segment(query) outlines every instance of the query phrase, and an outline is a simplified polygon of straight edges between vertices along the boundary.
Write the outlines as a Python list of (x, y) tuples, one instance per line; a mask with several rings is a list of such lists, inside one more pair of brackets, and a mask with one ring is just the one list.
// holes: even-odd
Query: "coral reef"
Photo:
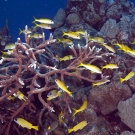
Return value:
[[(53, 21), (49, 19), (38, 19), (34, 18), (34, 22), (36, 26), (29, 28), (25, 25), (25, 29), (20, 31), (24, 36), (25, 41), (22, 42), (23, 39), (17, 38), (15, 44), (9, 46), (8, 43), (9, 36), (7, 24), (0, 32), (1, 49), (2, 51), (0, 62), (0, 118), (0, 135), (8, 135), (12, 134), (25, 135), (68, 135), (68, 129), (73, 129), (71, 135), (89, 134), (90, 135), (115, 135), (119, 134), (124, 135), (132, 135), (135, 130), (134, 121), (135, 75), (135, 61), (134, 63), (135, 55), (134, 45), (135, 43), (135, 27), (134, 23), (135, 19), (135, 9), (133, 3), (126, 0), (107, 1), (103, 0), (68, 0), (67, 5), (65, 10), (59, 9)], [(44, 29), (51, 29), (51, 33), (49, 39), (45, 39)], [(18, 119), (19, 117), (32, 124), (25, 127)], [(77, 124), (84, 120), (87, 126), (82, 129), (83, 125), (79, 125)], [(5, 34), (7, 38), (6, 42), (3, 42)], [(76, 109), (77, 114), (73, 115)], [(88, 104), (83, 105), (84, 101)], [(33, 125), (37, 127), (30, 127)]]

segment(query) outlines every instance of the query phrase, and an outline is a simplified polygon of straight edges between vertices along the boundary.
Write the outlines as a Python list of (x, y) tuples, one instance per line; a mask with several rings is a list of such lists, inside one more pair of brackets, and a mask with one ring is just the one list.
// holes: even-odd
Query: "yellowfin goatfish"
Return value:
[(63, 32), (63, 35), (61, 36), (65, 36), (65, 35), (74, 39), (81, 39), (80, 35), (76, 33), (69, 31), (71, 32)]
[(89, 37), (88, 40), (90, 41), (91, 40), (98, 43), (104, 44), (104, 39), (100, 37)]
[(122, 50), (127, 53), (127, 51), (131, 50), (129, 47), (123, 44), (121, 44), (117, 42), (113, 45), (118, 45), (116, 46), (121, 47), (117, 50)]
[(128, 80), (132, 78), (135, 74), (132, 70), (125, 78), (120, 78), (120, 81), (121, 83)]
[(29, 122), (22, 118), (18, 118), (13, 120), (15, 121), (15, 122), (24, 128), (32, 129), (32, 128), (36, 130), (40, 130), (38, 128), (38, 126), (34, 126)]
[(0, 50), (1, 54), (2, 52), (2, 57), (9, 57), (13, 52), (13, 50), (9, 50), (6, 52), (4, 52)]
[(119, 49), (117, 50), (121, 50), (125, 52), (126, 53), (131, 50), (128, 46), (124, 45), (121, 45)]
[(59, 43), (63, 43), (65, 45), (72, 45), (73, 43), (70, 39), (60, 38), (61, 39), (57, 39), (58, 44)]
[(14, 100), (16, 98), (12, 96), (10, 96), (6, 99), (10, 100)]
[(47, 100), (51, 100), (58, 97), (59, 96), (60, 98), (61, 94), (61, 91), (55, 90), (50, 91), (47, 95)]
[(113, 64), (108, 64), (104, 66), (102, 66), (102, 69), (106, 68), (107, 69), (115, 69), (119, 68), (117, 65), (112, 63)]
[(38, 34), (34, 33), (36, 34), (30, 35), (30, 38), (37, 38), (35, 39), (43, 38), (43, 35), (42, 34)]
[(81, 130), (82, 129), (88, 124), (87, 121), (83, 121), (81, 122), (72, 128), (70, 128), (68, 129), (68, 133), (75, 132), (78, 130)]
[(101, 74), (102, 72), (97, 66), (89, 64), (87, 64), (79, 63), (81, 64), (76, 67), (78, 67), (82, 66), (91, 71), (95, 73), (97, 73)]
[(77, 30), (79, 31), (75, 31), (74, 33), (82, 35), (86, 35), (87, 33), (88, 32), (81, 30)]
[(16, 45), (13, 43), (8, 43), (10, 44), (6, 44), (4, 50), (10, 50), (14, 49)]
[(22, 100), (26, 101), (25, 96), (21, 91), (17, 91), (19, 92), (13, 94), (13, 95), (21, 100)]
[(128, 50), (127, 53), (128, 54), (133, 57), (135, 57), (135, 50)]
[(64, 91), (71, 97), (72, 97), (72, 92), (70, 92), (67, 88), (64, 83), (57, 79), (55, 79), (55, 81), (59, 88), (60, 88)]
[(58, 117), (59, 118), (59, 122), (60, 124), (64, 124), (63, 117), (64, 119), (64, 115), (62, 111), (61, 111)]
[(37, 24), (35, 23), (36, 26), (34, 28), (38, 27), (46, 29), (52, 29), (52, 27), (48, 24)]
[(71, 55), (66, 55), (68, 56), (64, 56), (63, 58), (60, 58), (60, 61), (64, 61), (73, 59), (76, 58)]
[(38, 22), (48, 24), (53, 24), (55, 23), (51, 20), (46, 18), (36, 19), (34, 16), (34, 20), (33, 23)]
[(87, 101), (85, 100), (81, 107), (79, 109), (75, 109), (73, 108), (74, 111), (73, 116), (74, 116), (78, 113), (84, 111), (87, 107)]
[(19, 27), (20, 32), (19, 35), (23, 33), (25, 34), (29, 34), (33, 32), (32, 31), (28, 29), (24, 30), (21, 30)]
[(105, 84), (105, 83), (110, 82), (110, 80), (106, 80), (104, 81), (93, 83), (92, 82), (92, 86), (97, 86)]
[(115, 51), (112, 47), (107, 45), (108, 44), (101, 44), (110, 51), (114, 53), (115, 53)]

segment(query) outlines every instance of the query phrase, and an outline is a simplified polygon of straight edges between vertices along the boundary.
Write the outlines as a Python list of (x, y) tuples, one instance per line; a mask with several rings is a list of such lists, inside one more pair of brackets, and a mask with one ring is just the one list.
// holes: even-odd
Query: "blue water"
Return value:
[[(22, 39), (24, 39), (24, 35), (19, 35), (19, 28), (24, 29), (25, 25), (29, 25), (27, 26), (30, 27), (34, 26), (34, 24), (32, 24), (33, 18), (34, 15), (37, 18), (46, 18), (53, 19), (55, 16), (59, 8), (61, 8), (65, 9), (67, 1), (65, 0), (0, 0), (0, 27), (1, 29), (4, 25), (5, 27), (6, 18), (8, 18), (8, 25), (10, 34), (12, 37), (13, 42), (15, 42), (18, 36), (19, 37)], [(47, 38), (49, 35), (49, 30), (45, 30), (46, 36)]]

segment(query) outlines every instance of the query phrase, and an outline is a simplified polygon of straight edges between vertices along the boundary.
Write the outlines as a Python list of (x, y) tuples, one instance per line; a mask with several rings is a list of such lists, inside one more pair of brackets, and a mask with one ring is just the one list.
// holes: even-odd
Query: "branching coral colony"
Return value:
[[(72, 104), (74, 104), (74, 93), (72, 81), (76, 78), (80, 83), (84, 82), (88, 82), (90, 86), (90, 84), (100, 82), (107, 82), (109, 81), (108, 77), (102, 73), (91, 73), (87, 67), (83, 66), (79, 66), (81, 63), (89, 65), (94, 65), (99, 68), (104, 65), (108, 62), (109, 64), (109, 59), (115, 57), (114, 53), (107, 52), (109, 50), (103, 50), (101, 44), (93, 41), (88, 42), (89, 36), (86, 32), (83, 37), (86, 42), (86, 46), (82, 46), (79, 43), (76, 47), (73, 45), (71, 45), (67, 48), (71, 51), (67, 51), (68, 55), (72, 55), (74, 58), (70, 60), (66, 63), (59, 60), (56, 56), (57, 53), (50, 48), (56, 44), (51, 33), (48, 40), (44, 40), (44, 32), (42, 38), (43, 38), (42, 42), (36, 44), (30, 37), (26, 32), (25, 35), (25, 43), (21, 42), (21, 38), (18, 38), (10, 58), (3, 57), (0, 61), (0, 90), (1, 88), (0, 107), (0, 134), (13, 134), (17, 133), (18, 135), (27, 134), (41, 134), (46, 133), (51, 131), (47, 127), (52, 123), (48, 122), (58, 121), (61, 123), (60, 119), (63, 117), (59, 115), (63, 112), (64, 118), (72, 116)], [(68, 76), (70, 79), (70, 85), (67, 89), (71, 92), (73, 97), (69, 96), (68, 92), (63, 89), (60, 89), (60, 94), (56, 99), (46, 100), (47, 94), (54, 90), (58, 90), (58, 87), (56, 83), (56, 79), (66, 86), (68, 81)], [(28, 121), (32, 123), (32, 125), (38, 125), (39, 129), (38, 131), (32, 129), (23, 128), (15, 122), (18, 117), (23, 118)], [(66, 128), (65, 126), (65, 135), (67, 131), (67, 125), (68, 121), (64, 121)], [(24, 29), (27, 31), (27, 27)], [(57, 125), (56, 123), (54, 127)], [(55, 100), (55, 102), (52, 101)]]

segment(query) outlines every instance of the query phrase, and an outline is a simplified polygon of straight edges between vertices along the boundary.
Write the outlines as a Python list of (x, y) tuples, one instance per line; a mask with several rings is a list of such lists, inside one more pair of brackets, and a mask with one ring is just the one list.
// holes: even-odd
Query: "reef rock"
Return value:
[(130, 87), (129, 89), (128, 85), (124, 85), (119, 82), (111, 82), (110, 84), (97, 87), (95, 87), (91, 90), (90, 91), (89, 97), (88, 100), (89, 98), (89, 103), (93, 105), (99, 112), (100, 110), (102, 114), (108, 114), (112, 112), (116, 109), (117, 109), (117, 106), (120, 101), (126, 99), (130, 97), (132, 93), (131, 92)]
[(60, 8), (57, 13), (53, 20), (54, 22), (55, 23), (51, 26), (54, 28), (57, 28), (63, 25), (65, 21), (66, 17), (65, 11), (61, 8)]
[(66, 22), (71, 25), (78, 24), (80, 23), (80, 18), (77, 13), (72, 13), (68, 15), (66, 19)]
[(116, 24), (116, 20), (112, 19), (110, 19), (106, 21), (100, 31), (103, 35), (111, 39), (115, 38), (119, 31), (119, 27), (117, 23)]
[(125, 131), (120, 134), (122, 135), (135, 135), (135, 133), (129, 131)]
[(119, 117), (120, 117), (122, 122), (124, 123), (134, 131), (135, 131), (135, 93), (133, 96), (125, 101), (120, 101), (118, 105)]

